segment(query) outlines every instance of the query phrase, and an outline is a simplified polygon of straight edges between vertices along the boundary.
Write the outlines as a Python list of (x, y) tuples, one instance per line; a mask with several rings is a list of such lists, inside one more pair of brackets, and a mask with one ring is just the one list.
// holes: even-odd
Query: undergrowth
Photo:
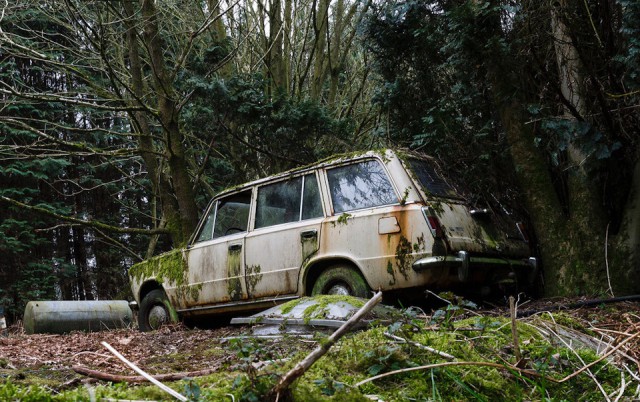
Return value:
[[(426, 315), (417, 310), (407, 309), (397, 321), (347, 335), (293, 384), (288, 395), (281, 396), (281, 400), (308, 401), (368, 401), (373, 396), (384, 401), (429, 400), (474, 400), (483, 401), (502, 400), (506, 397), (512, 400), (565, 400), (598, 401), (616, 397), (630, 399), (639, 397), (637, 379), (627, 374), (610, 360), (601, 358), (597, 351), (566, 339), (549, 329), (571, 324), (573, 330), (582, 327), (565, 315), (521, 319), (517, 321), (518, 345), (514, 344), (511, 319), (501, 317), (483, 316), (473, 312), (470, 305), (449, 305), (434, 314)], [(236, 356), (229, 365), (212, 375), (168, 383), (172, 388), (194, 401), (263, 401), (280, 378), (308, 354), (306, 349), (290, 354), (282, 347), (273, 349), (273, 340), (240, 338), (215, 346)], [(107, 399), (170, 400), (169, 395), (151, 385), (139, 386), (120, 384), (88, 385), (58, 392), (51, 384), (22, 385), (20, 379), (10, 377), (0, 385), (0, 400), (37, 401), (85, 401)], [(393, 371), (399, 372), (356, 386), (359, 382)], [(320, 334), (315, 337), (316, 345), (322, 344), (326, 334)], [(297, 338), (289, 337), (282, 342), (288, 343), (297, 342)], [(582, 368), (599, 360), (587, 370)], [(431, 367), (410, 371), (423, 366)]]

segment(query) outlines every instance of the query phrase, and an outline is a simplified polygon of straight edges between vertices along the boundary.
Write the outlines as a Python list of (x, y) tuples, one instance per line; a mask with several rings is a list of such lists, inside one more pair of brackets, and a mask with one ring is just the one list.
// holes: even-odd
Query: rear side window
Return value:
[(315, 174), (310, 174), (303, 177), (299, 177), (263, 186), (258, 189), (258, 194), (255, 229), (259, 228), (309, 219), (315, 218), (323, 216), (321, 201), (317, 181)]
[(370, 160), (350, 165), (334, 168), (327, 171), (327, 176), (335, 214), (353, 210), (369, 208), (397, 203), (398, 199), (383, 167), (379, 161), (375, 160)]
[(409, 163), (419, 182), (426, 194), (442, 197), (460, 197), (456, 192), (438, 173), (432, 164), (425, 160), (410, 158)]

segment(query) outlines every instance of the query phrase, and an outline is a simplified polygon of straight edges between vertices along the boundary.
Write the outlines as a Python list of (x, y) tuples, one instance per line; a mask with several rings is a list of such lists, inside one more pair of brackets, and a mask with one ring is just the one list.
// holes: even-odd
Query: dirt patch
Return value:
[[(11, 377), (14, 381), (37, 382), (36, 377), (51, 382), (67, 382), (79, 377), (71, 368), (78, 365), (107, 373), (122, 375), (136, 375), (102, 345), (103, 341), (108, 343), (128, 359), (151, 374), (158, 374), (209, 369), (213, 367), (232, 367), (236, 360), (237, 352), (229, 347), (229, 339), (243, 334), (247, 328), (227, 327), (212, 330), (194, 330), (181, 326), (172, 326), (153, 332), (143, 333), (135, 329), (117, 330), (89, 333), (77, 332), (61, 335), (50, 335), (44, 334), (26, 335), (17, 328), (12, 328), (8, 336), (0, 338), (0, 379)], [(279, 348), (277, 340), (270, 343), (273, 348)]]

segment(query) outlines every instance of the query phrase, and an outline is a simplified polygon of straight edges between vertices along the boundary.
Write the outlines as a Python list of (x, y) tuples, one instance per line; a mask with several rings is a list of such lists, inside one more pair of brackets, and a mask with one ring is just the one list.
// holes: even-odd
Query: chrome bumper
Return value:
[(480, 267), (487, 268), (504, 268), (527, 269), (531, 270), (527, 274), (529, 281), (533, 282), (538, 274), (538, 260), (534, 256), (527, 259), (515, 259), (492, 257), (479, 257), (471, 256), (465, 251), (460, 251), (457, 255), (439, 256), (432, 256), (423, 258), (418, 260), (413, 263), (413, 270), (418, 272), (434, 268), (440, 268), (444, 267), (457, 268), (458, 278), (461, 282), (467, 282), (470, 276), (470, 268)]

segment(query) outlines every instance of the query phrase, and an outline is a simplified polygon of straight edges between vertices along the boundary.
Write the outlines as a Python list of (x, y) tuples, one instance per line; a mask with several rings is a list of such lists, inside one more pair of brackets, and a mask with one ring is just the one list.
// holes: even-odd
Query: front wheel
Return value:
[(322, 294), (345, 295), (366, 298), (370, 296), (370, 289), (362, 275), (356, 269), (345, 266), (334, 266), (321, 273), (314, 285), (312, 291), (312, 295), (324, 295)]
[(169, 323), (174, 323), (178, 321), (176, 312), (162, 289), (155, 289), (148, 293), (143, 299), (141, 303), (138, 315), (138, 324), (141, 331), (145, 332), (159, 329), (163, 325)]

